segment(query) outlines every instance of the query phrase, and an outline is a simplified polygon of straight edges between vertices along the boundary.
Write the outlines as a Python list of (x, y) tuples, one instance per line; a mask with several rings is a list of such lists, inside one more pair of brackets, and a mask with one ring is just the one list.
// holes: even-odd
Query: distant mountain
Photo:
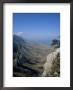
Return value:
[[(48, 38), (44, 38), (40, 39), (41, 38), (37, 39), (34, 38), (30, 39), (32, 38), (27, 39), (29, 38), (24, 38), (24, 36), (19, 36), (22, 38), (27, 42), (29, 43), (30, 42), (31, 43), (39, 45), (37, 44), (39, 44), (43, 45), (41, 44), (46, 45), (50, 45), (52, 40), (53, 39)], [(28, 37), (29, 37), (29, 36), (28, 35)]]

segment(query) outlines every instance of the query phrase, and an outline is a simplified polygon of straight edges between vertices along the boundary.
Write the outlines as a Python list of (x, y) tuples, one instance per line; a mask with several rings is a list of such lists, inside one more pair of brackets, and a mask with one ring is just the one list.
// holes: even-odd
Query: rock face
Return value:
[[(54, 62), (55, 62), (55, 64), (60, 64), (60, 58), (58, 58), (59, 57), (58, 54), (60, 54), (60, 48), (58, 48), (56, 50), (47, 56), (47, 60), (46, 63), (44, 64), (44, 72), (42, 73), (42, 77), (45, 77), (48, 76), (49, 78), (50, 76), (54, 76), (55, 75), (55, 76), (58, 76), (58, 73), (56, 71), (55, 68), (60, 69), (57, 65), (54, 65)], [(54, 68), (54, 71), (52, 71), (52, 67)], [(54, 66), (56, 66), (54, 67)], [(58, 56), (58, 57), (57, 56)], [(59, 62), (59, 63), (58, 63)], [(53, 73), (52, 73), (53, 72)], [(52, 75), (53, 74), (53, 75)]]

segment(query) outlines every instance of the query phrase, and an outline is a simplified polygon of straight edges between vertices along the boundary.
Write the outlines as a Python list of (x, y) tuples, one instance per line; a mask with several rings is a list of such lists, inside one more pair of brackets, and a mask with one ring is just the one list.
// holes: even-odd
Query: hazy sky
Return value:
[(60, 14), (58, 13), (14, 13), (13, 16), (13, 33), (23, 37), (27, 39), (35, 40), (44, 39), (48, 39), (46, 38), (52, 39), (58, 37), (60, 34)]

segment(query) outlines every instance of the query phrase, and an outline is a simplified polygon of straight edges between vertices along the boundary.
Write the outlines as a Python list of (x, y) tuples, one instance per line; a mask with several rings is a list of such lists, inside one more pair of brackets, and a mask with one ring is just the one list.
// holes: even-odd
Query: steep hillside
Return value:
[(16, 76), (38, 76), (42, 74), (43, 70), (43, 64), (44, 64), (46, 60), (46, 56), (48, 55), (51, 50), (52, 49), (48, 48), (49, 47), (45, 45), (41, 45), (35, 44), (29, 41), (25, 40), (24, 41), (21, 37), (14, 35), (13, 38), (13, 66), (14, 64), (13, 69), (13, 73), (14, 71), (13, 75)]
[[(51, 47), (46, 46), (48, 45), (40, 44), (42, 45), (33, 42), (31, 41), (26, 40), (18, 36), (14, 35), (13, 36), (13, 76), (16, 77), (37, 77), (43, 75), (41, 76), (45, 75), (43, 74), (47, 67), (47, 70), (50, 66), (50, 63), (52, 67), (53, 66), (52, 68), (51, 66), (52, 70), (52, 74), (54, 71), (54, 67), (56, 66), (55, 63), (57, 63), (57, 61), (52, 62), (53, 64), (51, 64), (51, 61), (49, 63), (48, 61), (50, 57), (47, 55), (51, 55), (49, 54), (53, 52), (57, 49), (53, 46)], [(48, 63), (46, 66), (47, 61)], [(60, 69), (59, 66), (58, 69)], [(54, 75), (53, 73), (52, 75)]]

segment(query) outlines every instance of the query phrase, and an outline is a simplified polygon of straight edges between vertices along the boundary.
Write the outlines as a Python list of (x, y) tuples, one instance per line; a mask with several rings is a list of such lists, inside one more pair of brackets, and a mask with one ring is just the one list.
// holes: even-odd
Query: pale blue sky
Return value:
[(35, 40), (44, 39), (48, 39), (46, 38), (52, 39), (58, 37), (60, 34), (60, 13), (14, 13), (13, 16), (13, 33), (14, 33), (27, 39)]

